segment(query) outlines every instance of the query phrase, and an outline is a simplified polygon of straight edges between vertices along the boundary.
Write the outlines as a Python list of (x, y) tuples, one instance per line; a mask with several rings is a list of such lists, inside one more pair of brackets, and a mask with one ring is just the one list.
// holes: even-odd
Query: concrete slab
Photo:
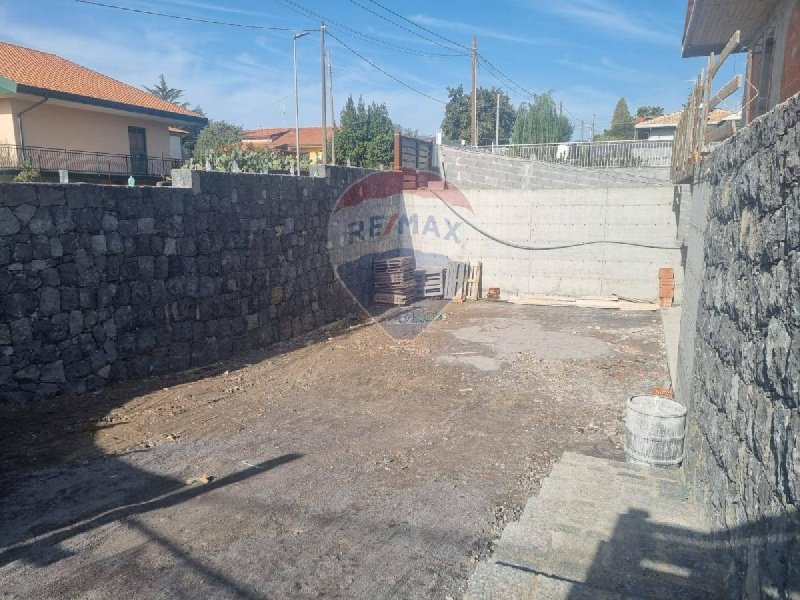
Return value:
[[(566, 452), (543, 484), (541, 492), (529, 502), (518, 523), (507, 526), (491, 558), (477, 568), (470, 580), (465, 600), (482, 600), (511, 597), (538, 600), (554, 598), (637, 598), (660, 599), (686, 598), (709, 599), (724, 597), (721, 554), (699, 507), (692, 504), (678, 472), (641, 467), (631, 471), (626, 463), (593, 458)], [(664, 482), (681, 493), (664, 493)], [(507, 589), (514, 589), (515, 596), (504, 595)]]

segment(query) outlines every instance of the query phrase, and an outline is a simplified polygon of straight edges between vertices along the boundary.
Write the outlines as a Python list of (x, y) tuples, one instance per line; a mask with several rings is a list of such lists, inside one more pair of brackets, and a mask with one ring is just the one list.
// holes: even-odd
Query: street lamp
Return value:
[(297, 70), (296, 49), (296, 40), (309, 34), (309, 32), (295, 33), (292, 38), (293, 52), (293, 66), (294, 76), (295, 98), (295, 123), (296, 161), (297, 176), (299, 176), (300, 172), (300, 155), (299, 132), (299, 111), (298, 88)]

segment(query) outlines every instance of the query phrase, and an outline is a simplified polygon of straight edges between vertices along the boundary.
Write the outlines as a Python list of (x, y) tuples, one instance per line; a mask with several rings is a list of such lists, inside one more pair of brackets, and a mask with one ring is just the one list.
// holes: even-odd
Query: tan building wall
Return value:
[(13, 113), (10, 99), (0, 99), (0, 144), (16, 144), (16, 133)]
[[(146, 132), (147, 155), (157, 157), (170, 157), (170, 138), (167, 123), (133, 115), (124, 115), (78, 108), (47, 102), (22, 116), (25, 146), (31, 146), (116, 154), (130, 154), (128, 126), (142, 127)], [(16, 115), (30, 106), (33, 102), (15, 99), (11, 100), (0, 100), (0, 143), (5, 136), (10, 144), (15, 137), (19, 144), (18, 131), (15, 136), (9, 133), (16, 130)], [(3, 105), (10, 103), (14, 111), (9, 130), (3, 121)]]

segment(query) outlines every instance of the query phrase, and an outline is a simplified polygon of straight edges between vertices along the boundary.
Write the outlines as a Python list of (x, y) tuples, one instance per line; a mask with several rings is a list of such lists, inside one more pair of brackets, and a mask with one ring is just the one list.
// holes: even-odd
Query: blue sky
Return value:
[[(608, 125), (617, 98), (625, 96), (632, 110), (643, 104), (661, 105), (668, 111), (679, 110), (705, 60), (679, 58), (686, 0), (530, 0), (456, 1), (380, 0), (383, 5), (441, 35), (468, 47), (472, 34), (478, 37), (479, 52), (521, 87), (532, 92), (553, 91), (574, 121), (596, 119), (599, 131)], [(294, 122), (291, 58), (291, 31), (268, 31), (199, 24), (96, 7), (69, 0), (0, 0), (0, 19), (4, 40), (54, 53), (134, 85), (152, 84), (162, 72), (171, 86), (186, 89), (186, 100), (201, 105), (209, 116), (250, 127), (292, 126)], [(470, 84), (469, 56), (428, 56), (453, 52), (387, 22), (349, 0), (297, 0), (297, 4), (339, 23), (329, 25), (332, 34), (397, 78), (431, 97), (446, 100), (446, 85)], [(393, 121), (424, 133), (434, 133), (441, 121), (444, 105), (407, 89), (373, 68), (334, 39), (328, 38), (334, 65), (334, 92), (338, 110), (348, 94), (386, 103)], [(215, 20), (296, 29), (319, 27), (318, 19), (302, 15), (276, 0), (97, 0), (121, 6)], [(319, 125), (319, 35), (314, 33), (298, 41), (301, 125)], [(510, 91), (514, 105), (525, 99), (519, 89), (494, 79), (485, 67), (480, 69), (479, 85), (498, 85)], [(744, 68), (745, 55), (734, 55), (720, 76), (721, 83)], [(416, 29), (368, 0), (355, 0), (360, 4), (411, 29)], [(362, 39), (346, 27), (373, 38)]]

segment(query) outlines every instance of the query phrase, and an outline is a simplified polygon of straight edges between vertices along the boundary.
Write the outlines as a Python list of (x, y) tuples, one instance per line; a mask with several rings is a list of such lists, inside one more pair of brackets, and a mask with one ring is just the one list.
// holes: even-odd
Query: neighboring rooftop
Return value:
[(7, 43), (0, 41), (0, 93), (17, 93), (68, 101), (168, 118), (179, 122), (205, 124), (208, 120), (201, 115), (159, 98), (137, 88), (52, 54)]
[[(243, 142), (258, 145), (265, 145), (271, 148), (281, 148), (292, 149), (296, 148), (295, 128), (282, 127), (284, 128), (263, 128), (245, 131), (243, 138)], [(322, 146), (322, 127), (301, 127), (299, 130), (300, 147), (317, 146)], [(328, 126), (328, 135), (330, 136), (332, 128)]]
[[(678, 111), (667, 114), (636, 123), (635, 128), (640, 129), (644, 129), (658, 127), (677, 127), (679, 123), (683, 111)], [(737, 114), (732, 111), (721, 109), (716, 109), (709, 114), (708, 119), (708, 125), (714, 125), (718, 124), (724, 120), (729, 120)]]

